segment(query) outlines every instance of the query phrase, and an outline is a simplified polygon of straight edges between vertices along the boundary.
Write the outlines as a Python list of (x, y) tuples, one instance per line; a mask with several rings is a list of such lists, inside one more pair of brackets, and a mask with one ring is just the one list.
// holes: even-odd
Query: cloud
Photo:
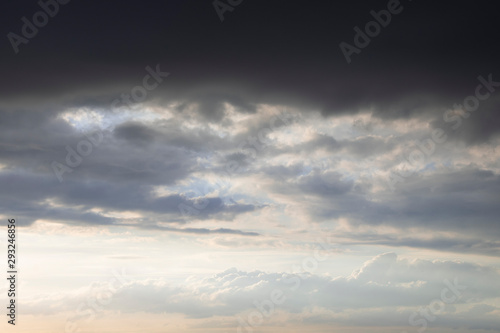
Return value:
[(124, 123), (126, 124), (121, 124), (114, 129), (114, 133), (115, 137), (126, 140), (129, 142), (143, 146), (149, 143), (154, 140), (155, 136), (154, 129), (150, 128), (139, 123)]
[[(499, 321), (491, 315), (499, 309), (485, 303), (499, 297), (499, 273), (497, 269), (466, 262), (415, 260), (402, 259), (392, 252), (375, 256), (348, 276), (329, 277), (316, 275), (305, 272), (287, 273), (268, 273), (260, 271), (245, 272), (233, 268), (203, 279), (190, 279), (181, 285), (173, 285), (161, 280), (128, 281), (115, 290), (111, 301), (105, 311), (120, 311), (126, 313), (141, 311), (152, 313), (180, 313), (190, 318), (207, 318), (215, 316), (231, 316), (242, 315), (255, 308), (255, 302), (259, 304), (269, 299), (273, 290), (281, 290), (283, 297), (283, 303), (275, 305), (277, 311), (287, 313), (288, 317), (299, 316), (307, 318), (306, 323), (325, 321), (335, 325), (371, 326), (406, 325), (409, 314), (441, 297), (443, 289), (449, 288), (449, 284), (458, 285), (462, 294), (440, 317), (444, 319), (434, 324), (441, 327), (473, 327), (477, 325), (492, 329)], [(97, 298), (109, 288), (104, 282), (90, 289), (82, 290), (69, 296), (46, 296), (38, 300), (30, 300), (25, 306), (26, 313), (49, 312), (65, 311), (91, 297)], [(52, 297), (51, 304), (55, 304), (50, 310), (44, 305)]]

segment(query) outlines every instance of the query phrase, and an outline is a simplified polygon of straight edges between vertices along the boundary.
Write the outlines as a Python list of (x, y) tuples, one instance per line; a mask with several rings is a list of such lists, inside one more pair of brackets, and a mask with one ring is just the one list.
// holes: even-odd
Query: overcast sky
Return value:
[[(13, 327), (2, 320), (2, 331), (37, 332), (309, 332), (473, 333), (500, 332), (500, 80), (497, 7), (490, 1), (291, 1), (221, 0), (115, 1), (41, 0), (4, 3), (0, 14), (3, 39), (0, 48), (0, 218), (17, 220), (20, 264), (18, 324)], [(1, 298), (6, 301), (7, 284), (0, 286)]]

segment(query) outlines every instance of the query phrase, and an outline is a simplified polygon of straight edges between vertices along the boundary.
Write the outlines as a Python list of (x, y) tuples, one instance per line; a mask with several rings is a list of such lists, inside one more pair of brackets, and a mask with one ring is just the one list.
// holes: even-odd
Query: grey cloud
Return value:
[(135, 122), (129, 122), (121, 124), (115, 128), (113, 132), (115, 137), (126, 140), (129, 142), (143, 146), (148, 144), (155, 140), (155, 131), (154, 129), (139, 123)]
[[(421, 307), (429, 305), (434, 299), (440, 299), (443, 289), (448, 288), (447, 279), (450, 283), (466, 287), (460, 289), (461, 297), (455, 300), (454, 304), (470, 304), (474, 306), (467, 315), (475, 324), (486, 318), (489, 323), (499, 322), (489, 316), (494, 307), (486, 305), (487, 301), (499, 296), (498, 290), (499, 272), (494, 268), (463, 262), (416, 260), (411, 261), (400, 259), (393, 253), (386, 253), (373, 258), (349, 276), (330, 277), (314, 275), (306, 272), (300, 274), (270, 273), (259, 271), (245, 272), (233, 268), (203, 279), (192, 280), (183, 286), (173, 286), (161, 280), (132, 281), (124, 285), (117, 290), (107, 308), (127, 313), (139, 310), (152, 313), (181, 313), (191, 318), (206, 318), (214, 316), (231, 316), (240, 315), (254, 308), (255, 300), (259, 303), (269, 299), (271, 291), (277, 289), (283, 292), (283, 303), (275, 306), (289, 315), (307, 315), (311, 307), (344, 314), (340, 319), (342, 323), (350, 325), (365, 325), (382, 326), (395, 323), (388, 317), (397, 318), (396, 323), (406, 325), (409, 314)], [(86, 295), (82, 293), (54, 302), (58, 306), (49, 311), (57, 311), (63, 308), (71, 308), (65, 304), (78, 304), (78, 299), (85, 299)], [(439, 324), (445, 327), (455, 327), (457, 321), (450, 320), (464, 315), (459, 312), (444, 313), (445, 323)], [(25, 304), (27, 313), (37, 311), (42, 301), (31, 300)], [(367, 320), (359, 321), (359, 309), (368, 314)], [(385, 314), (376, 319), (371, 313)], [(308, 317), (317, 322), (320, 318)], [(465, 321), (458, 321), (459, 325), (464, 325)], [(207, 298), (212, 299), (210, 303), (205, 302)], [(47, 302), (48, 297), (42, 302)]]
[[(203, 209), (196, 210), (192, 207), (200, 207), (199, 200), (190, 199), (183, 195), (177, 194), (156, 198), (152, 196), (151, 189), (147, 186), (138, 187), (134, 184), (112, 185), (108, 182), (77, 180), (70, 180), (60, 183), (54, 178), (30, 175), (9, 174), (3, 173), (0, 177), (4, 186), (1, 194), (3, 210), (8, 215), (19, 216), (21, 220), (32, 222), (37, 219), (51, 219), (67, 223), (101, 224), (105, 225), (120, 224), (116, 219), (106, 218), (99, 214), (89, 212), (90, 208), (99, 207), (108, 210), (132, 210), (156, 215), (167, 214), (159, 217), (166, 222), (185, 222), (191, 219), (204, 219), (216, 217), (229, 221), (239, 214), (250, 212), (258, 208), (254, 205), (233, 203), (224, 203), (221, 198), (200, 198), (206, 201)], [(57, 203), (62, 203), (66, 207), (49, 207), (45, 204), (41, 204), (46, 200), (53, 200)], [(181, 204), (192, 209), (185, 218), (179, 208)], [(146, 228), (152, 223), (152, 217), (145, 219), (142, 226)], [(218, 233), (225, 233), (224, 229), (220, 229)], [(16, 199), (23, 196), (22, 201)]]

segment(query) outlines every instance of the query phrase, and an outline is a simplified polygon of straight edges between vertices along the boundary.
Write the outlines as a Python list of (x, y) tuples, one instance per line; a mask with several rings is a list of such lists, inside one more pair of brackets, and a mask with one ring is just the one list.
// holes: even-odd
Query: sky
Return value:
[[(2, 266), (7, 275), (8, 219), (16, 220), (17, 293), (15, 327), (3, 311), (1, 332), (101, 332), (177, 332), (252, 333), (265, 332), (404, 333), (500, 333), (500, 143), (500, 80), (497, 7), (491, 2), (402, 0), (366, 1), (201, 0), (127, 1), (30, 0), (3, 3), (0, 13), (3, 38), (0, 47), (0, 203)], [(0, 287), (1, 308), (5, 309), (10, 300), (8, 279)]]

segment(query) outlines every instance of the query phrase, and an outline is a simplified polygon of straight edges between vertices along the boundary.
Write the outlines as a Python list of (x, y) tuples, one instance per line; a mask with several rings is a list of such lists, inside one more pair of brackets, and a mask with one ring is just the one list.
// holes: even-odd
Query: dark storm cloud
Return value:
[(115, 137), (119, 138), (124, 139), (134, 144), (143, 145), (147, 144), (151, 142), (155, 139), (155, 133), (154, 129), (149, 128), (146, 126), (139, 123), (130, 122), (128, 123), (121, 124), (114, 129), (114, 133)]
[[(233, 103), (241, 112), (253, 112), (255, 103), (276, 103), (318, 109), (327, 114), (356, 111), (362, 107), (374, 107), (380, 117), (408, 117), (417, 115), (428, 107), (448, 106), (467, 95), (472, 82), (479, 75), (499, 75), (497, 62), (499, 51), (494, 44), (496, 22), (494, 4), (484, 1), (472, 4), (452, 2), (401, 1), (404, 10), (391, 21), (348, 66), (338, 44), (343, 41), (353, 43), (355, 26), (362, 27), (373, 18), (369, 13), (387, 8), (387, 1), (330, 3), (319, 1), (310, 2), (256, 1), (243, 3), (221, 23), (210, 1), (183, 2), (179, 1), (153, 2), (74, 2), (61, 6), (59, 13), (26, 45), (22, 45), (19, 54), (15, 55), (8, 40), (4, 38), (0, 67), (3, 74), (1, 81), (2, 100), (9, 101), (50, 100), (85, 92), (97, 103), (109, 104), (113, 94), (135, 86), (142, 79), (144, 68), (158, 63), (173, 75), (153, 94), (166, 100), (185, 98), (202, 104), (200, 111), (213, 121), (221, 120), (221, 102)], [(34, 3), (30, 6), (10, 4), (10, 13), (4, 20), (4, 33), (21, 31), (21, 16), (29, 17), (39, 9)]]
[[(500, 118), (497, 113), (500, 109), (500, 94), (496, 95), (494, 93), (487, 99), (478, 103), (477, 109), (472, 112), (468, 112), (465, 110), (459, 115), (447, 115), (446, 111), (442, 112), (431, 122), (433, 127), (443, 129), (449, 138), (462, 141), (470, 145), (476, 145), (488, 142), (498, 136), (498, 130), (500, 127)], [(450, 105), (449, 109), (453, 109), (453, 105), (458, 104), (462, 105), (467, 96), (463, 96), (463, 98)], [(500, 82), (500, 76), (493, 81)], [(468, 96), (475, 94), (472, 89)]]
[(208, 120), (219, 122), (224, 118), (225, 114), (224, 109), (225, 111), (224, 103), (230, 103), (238, 112), (247, 113), (255, 113), (256, 109), (255, 105), (250, 103), (246, 99), (242, 97), (243, 92), (232, 92), (233, 89), (229, 87), (221, 87), (217, 88), (203, 87), (200, 92), (196, 87), (193, 91), (186, 94), (182, 91), (181, 96), (189, 101), (179, 106), (180, 110), (188, 104), (192, 104), (196, 103), (198, 107), (195, 109)]
[[(56, 178), (12, 171), (0, 173), (0, 180), (3, 185), (0, 194), (2, 211), (18, 216), (23, 224), (30, 224), (39, 219), (49, 219), (72, 224), (98, 224), (103, 225), (118, 224), (119, 219), (109, 218), (99, 214), (90, 212), (92, 208), (99, 207), (106, 211), (120, 210), (147, 213), (149, 217), (142, 219), (137, 226), (147, 228), (154, 222), (179, 223), (185, 223), (195, 219), (217, 218), (223, 220), (231, 220), (239, 214), (253, 211), (258, 208), (250, 204), (226, 203), (220, 198), (214, 197), (191, 199), (182, 194), (176, 194), (160, 197), (152, 195), (152, 188), (146, 185), (139, 185), (133, 182), (129, 183), (115, 183), (106, 181), (90, 180), (86, 177), (74, 180), (69, 179), (60, 184)], [(179, 205), (185, 206), (185, 214), (180, 210)], [(203, 204), (203, 209), (194, 210), (193, 207), (199, 207)]]
[[(369, 110), (380, 120), (417, 119), (444, 128), (443, 113), (475, 92), (479, 75), (500, 81), (496, 30), (497, 21), (495, 4), (483, 1), (473, 3), (417, 1), (400, 1), (404, 8), (348, 65), (339, 47), (339, 42), (353, 43), (355, 25), (363, 28), (372, 18), (369, 11), (386, 9), (387, 1), (302, 2), (280, 1), (245, 1), (221, 23), (210, 1), (185, 1), (137, 2), (123, 1), (93, 2), (72, 1), (60, 7), (58, 14), (15, 54), (6, 35), (10, 32), (21, 33), (23, 15), (30, 19), (39, 8), (37, 3), (9, 3), (2, 13), (4, 39), (0, 46), (0, 162), (3, 166), (2, 208), (33, 220), (40, 217), (109, 225), (109, 219), (87, 213), (78, 218), (70, 208), (60, 209), (43, 207), (44, 200), (55, 199), (67, 205), (99, 206), (108, 209), (133, 209), (179, 222), (178, 204), (193, 205), (194, 201), (181, 193), (153, 199), (150, 192), (154, 185), (177, 185), (197, 172), (207, 171), (199, 160), (207, 156), (218, 158), (222, 169), (228, 161), (238, 161), (247, 168), (247, 174), (261, 171), (283, 183), (274, 185), (273, 191), (299, 197), (305, 194), (318, 199), (310, 204), (311, 217), (323, 220), (346, 216), (371, 225), (416, 225), (443, 230), (470, 230), (482, 235), (497, 235), (499, 177), (486, 170), (473, 170), (436, 176), (423, 180), (421, 188), (410, 177), (405, 188), (376, 202), (367, 196), (372, 185), (343, 178), (337, 173), (317, 170), (306, 176), (301, 165), (273, 166), (259, 164), (268, 157), (323, 149), (333, 154), (340, 152), (361, 157), (390, 152), (401, 137), (388, 140), (370, 137), (347, 141), (320, 134), (308, 143), (262, 150), (256, 159), (237, 150), (238, 144), (268, 125), (268, 119), (256, 120), (243, 131), (225, 140), (208, 128), (208, 123), (230, 128), (234, 125), (227, 117), (226, 102), (242, 114), (255, 116), (258, 103), (287, 106), (300, 111), (305, 119), (310, 111), (320, 111), (325, 117)], [(143, 84), (147, 66), (154, 68), (158, 63), (162, 71), (171, 73), (156, 89), (149, 91), (143, 104), (155, 107), (176, 104), (175, 118), (147, 124), (135, 119), (115, 122), (115, 127), (102, 129), (103, 141), (60, 185), (49, 166), (52, 161), (64, 162), (67, 146), (75, 148), (85, 135), (57, 116), (75, 108), (95, 108), (108, 115), (113, 101)], [(470, 118), (464, 119), (458, 135), (469, 144), (487, 143), (498, 133), (500, 126), (496, 112), (499, 98), (492, 94)], [(257, 208), (246, 204), (227, 204), (222, 197), (210, 197), (208, 207), (200, 211), (200, 219), (211, 217), (228, 219)], [(180, 127), (184, 121), (207, 124), (189, 132)], [(480, 196), (483, 200), (475, 202), (463, 188)], [(197, 115), (189, 114), (191, 107)]]

